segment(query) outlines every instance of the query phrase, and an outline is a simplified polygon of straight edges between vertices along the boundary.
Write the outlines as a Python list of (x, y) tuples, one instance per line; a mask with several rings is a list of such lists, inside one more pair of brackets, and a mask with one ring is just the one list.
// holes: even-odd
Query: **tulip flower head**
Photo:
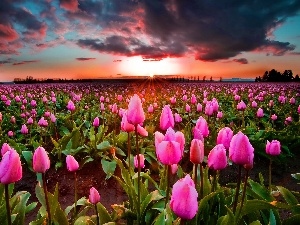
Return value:
[[(201, 116), (200, 116), (196, 123), (195, 128), (199, 129), (201, 132), (204, 138), (208, 137), (209, 133), (209, 128), (206, 120)], [(193, 132), (194, 134), (194, 131)]]
[(93, 121), (93, 124), (91, 124), (95, 127), (99, 127), (100, 123), (99, 117), (95, 117)]
[(26, 125), (24, 124), (23, 124), (20, 131), (22, 134), (28, 134), (28, 129)]
[(278, 115), (275, 114), (271, 115), (271, 120), (275, 121), (276, 119), (277, 121), (277, 116)]
[(170, 203), (170, 207), (173, 212), (180, 218), (189, 220), (193, 218), (196, 214), (198, 210), (198, 202), (197, 200), (198, 194), (196, 190), (194, 182), (191, 178), (189, 174), (188, 173), (185, 177), (177, 181), (173, 186), (171, 198)]
[(261, 108), (260, 107), (257, 111), (257, 116), (258, 118), (262, 118), (264, 115), (263, 109)]
[(272, 140), (271, 142), (267, 141), (266, 148), (266, 153), (270, 155), (275, 156), (279, 155), (281, 152), (281, 146), (280, 142), (276, 140)]
[(10, 150), (6, 151), (6, 152), (2, 157), (2, 159), (0, 163), (0, 183), (4, 184), (8, 184), (13, 183), (19, 181), (22, 177), (22, 169), (20, 157), (16, 150), (15, 150), (11, 148)]
[(93, 187), (90, 189), (89, 199), (90, 203), (94, 204), (98, 204), (96, 203), (100, 202), (100, 195), (98, 191)]
[(246, 108), (246, 104), (242, 101), (238, 103), (237, 106), (237, 110), (242, 111), (244, 111)]
[(69, 155), (67, 155), (66, 160), (67, 167), (68, 171), (73, 172), (78, 170), (79, 166), (79, 164), (73, 156)]
[(33, 163), (32, 161), (33, 166), (33, 170), (38, 173), (45, 173), (50, 167), (50, 160), (48, 156), (48, 154), (44, 148), (40, 146), (35, 151), (33, 157)]
[(140, 164), (140, 168), (144, 168), (145, 166), (145, 158), (143, 154), (139, 154), (139, 157), (138, 156), (137, 154), (134, 158), (134, 164), (135, 168), (138, 168), (138, 158), (139, 158)]
[(142, 107), (142, 103), (140, 97), (136, 94), (133, 95), (135, 96), (132, 96), (129, 102), (128, 107), (127, 114), (127, 118), (128, 122), (134, 125), (140, 124), (144, 122), (145, 118), (145, 116), (144, 111)]
[(1, 156), (3, 156), (6, 152), (11, 150), (12, 149), (8, 143), (4, 143), (1, 148)]
[(202, 141), (198, 139), (194, 139), (191, 141), (190, 152), (190, 161), (195, 164), (201, 164), (203, 162), (204, 158), (204, 145)]
[(67, 109), (72, 112), (76, 110), (74, 109), (76, 109), (74, 104), (72, 100), (69, 100), (67, 105)]
[(245, 135), (240, 131), (238, 133), (233, 136), (230, 143), (229, 152), (229, 156), (230, 160), (239, 165), (252, 164), (253, 164), (254, 153), (254, 149), (251, 144), (247, 136)]
[(155, 140), (156, 154), (158, 159), (162, 164), (167, 165), (178, 164), (178, 163), (181, 159), (183, 155), (185, 141), (183, 133), (179, 131), (175, 132), (172, 128), (168, 128), (165, 135), (159, 132), (155, 132)]
[(223, 144), (218, 144), (211, 150), (208, 156), (208, 166), (210, 169), (217, 170), (221, 170), (227, 167), (227, 161), (226, 150)]
[(127, 112), (126, 110), (123, 114), (121, 124), (121, 130), (122, 130), (126, 132), (131, 132), (135, 130), (135, 129), (134, 125), (129, 123), (127, 119)]
[(162, 111), (160, 118), (160, 127), (162, 130), (166, 130), (170, 127), (173, 128), (175, 124), (175, 123), (172, 111), (169, 105), (165, 105)]
[(221, 129), (218, 133), (217, 140), (217, 144), (223, 144), (226, 149), (229, 149), (230, 143), (233, 136), (233, 132), (229, 127), (225, 127)]

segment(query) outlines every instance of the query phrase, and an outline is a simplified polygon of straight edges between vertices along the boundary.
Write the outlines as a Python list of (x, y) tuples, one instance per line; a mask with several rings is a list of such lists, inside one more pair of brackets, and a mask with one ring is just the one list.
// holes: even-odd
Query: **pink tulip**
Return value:
[(202, 111), (202, 107), (201, 103), (198, 103), (197, 106), (197, 112), (201, 112)]
[(230, 160), (239, 165), (252, 164), (253, 164), (254, 153), (254, 149), (251, 144), (247, 136), (245, 135), (240, 131), (238, 133), (233, 136), (231, 141), (230, 143), (229, 152), (229, 156)]
[(116, 103), (113, 104), (111, 109), (112, 113), (117, 114), (118, 112), (118, 108)]
[(193, 133), (193, 137), (194, 139), (198, 139), (202, 141), (203, 142), (204, 142), (204, 138), (202, 134), (201, 130), (195, 127), (194, 127), (192, 131)]
[(56, 118), (54, 114), (51, 113), (50, 118), (51, 122), (54, 123), (56, 122)]
[(222, 111), (218, 111), (217, 114), (217, 118), (220, 119), (223, 117), (223, 112)]
[(100, 104), (100, 111), (105, 111), (104, 103), (102, 101)]
[(144, 137), (147, 137), (148, 135), (148, 133), (146, 129), (140, 125), (138, 123), (137, 128), (137, 130), (138, 134), (139, 134)]
[(273, 107), (274, 106), (274, 102), (275, 101), (271, 100), (269, 102), (269, 107)]
[(178, 164), (178, 163), (181, 159), (183, 155), (185, 139), (183, 133), (178, 131), (175, 134), (175, 132), (172, 128), (168, 128), (165, 136), (161, 133), (157, 131), (156, 133), (155, 131), (155, 140), (156, 154), (158, 159), (162, 164), (167, 165)]
[(135, 130), (135, 128), (133, 124), (128, 123), (127, 116), (127, 112), (128, 111), (124, 112), (121, 123), (121, 130), (127, 132), (131, 132)]
[(166, 130), (170, 127), (173, 128), (175, 123), (172, 111), (169, 105), (165, 105), (162, 111), (160, 118), (160, 126), (161, 130)]
[(196, 123), (195, 128), (196, 128), (200, 130), (204, 138), (208, 137), (209, 133), (209, 128), (206, 120), (201, 116), (200, 116)]
[[(298, 114), (300, 114), (300, 104), (297, 109)], [(1, 120), (0, 119), (0, 121), (1, 121)]]
[(278, 115), (275, 114), (271, 115), (271, 120), (275, 121), (276, 119), (277, 121), (277, 116)]
[(191, 100), (191, 104), (196, 104), (197, 103), (197, 99), (195, 95), (193, 94), (192, 93)]
[(229, 149), (230, 143), (233, 136), (233, 132), (229, 127), (225, 127), (221, 129), (218, 133), (217, 140), (217, 144), (223, 144), (226, 149)]
[(182, 99), (183, 101), (187, 101), (187, 95), (183, 95)]
[(1, 148), (1, 156), (3, 157), (6, 152), (11, 150), (12, 149), (8, 143), (4, 143)]
[(29, 119), (28, 117), (27, 124), (29, 125), (33, 124), (33, 120), (31, 116)]
[(134, 164), (135, 168), (138, 168), (138, 160), (139, 162), (140, 160), (140, 168), (144, 168), (145, 166), (145, 158), (143, 154), (139, 154), (139, 160), (138, 159), (138, 155), (137, 154), (134, 158)]
[(178, 123), (182, 122), (182, 120), (181, 116), (177, 113), (175, 113), (174, 116), (174, 120), (177, 124)]
[(22, 134), (28, 134), (28, 129), (26, 125), (24, 124), (23, 124), (20, 131)]
[(69, 100), (67, 105), (67, 109), (72, 112), (72, 111), (76, 111), (74, 110), (76, 109), (74, 104), (72, 100)]
[(170, 98), (171, 105), (172, 104), (176, 104), (176, 96), (175, 98), (174, 96)]
[(100, 96), (100, 100), (99, 98), (100, 102), (104, 102), (105, 98), (104, 96)]
[(211, 116), (213, 115), (214, 109), (213, 105), (211, 101), (207, 101), (205, 108), (205, 110), (204, 110), (206, 115)]
[(35, 100), (31, 100), (30, 104), (32, 107), (36, 107), (37, 105)]
[(211, 150), (208, 156), (208, 166), (210, 169), (217, 170), (221, 170), (227, 167), (227, 161), (226, 150), (223, 144), (218, 144)]
[(93, 204), (98, 204), (96, 203), (100, 202), (100, 195), (98, 191), (93, 187), (91, 189), (90, 187), (89, 201)]
[(202, 141), (198, 139), (194, 139), (191, 141), (190, 152), (190, 161), (195, 164), (201, 164), (203, 162), (204, 158), (204, 145)]
[(281, 152), (281, 146), (280, 142), (276, 140), (272, 140), (271, 142), (267, 141), (266, 148), (266, 153), (270, 155), (275, 156), (279, 155)]
[(94, 127), (99, 127), (100, 123), (99, 117), (95, 117), (92, 124)]
[(141, 100), (137, 94), (134, 94), (134, 96), (132, 96), (128, 105), (127, 116), (127, 118), (128, 122), (134, 125), (140, 124), (144, 122), (145, 118), (145, 116), (144, 111), (142, 107), (142, 103)]
[(48, 154), (44, 148), (40, 146), (35, 151), (33, 157), (33, 163), (32, 161), (33, 166), (33, 170), (38, 173), (45, 173), (50, 167), (50, 160), (48, 156)]
[(13, 183), (19, 181), (22, 177), (22, 169), (20, 157), (16, 150), (12, 149), (9, 150), (4, 154), (0, 163), (0, 182), (3, 184), (8, 184)]
[(189, 174), (188, 173), (185, 177), (177, 181), (173, 186), (171, 198), (170, 203), (170, 207), (173, 212), (179, 217), (183, 219), (187, 219), (189, 220), (193, 218), (196, 214), (198, 210), (198, 204), (197, 197), (198, 199), (198, 194), (196, 190), (195, 185)]
[(288, 125), (292, 122), (292, 118), (290, 116), (285, 119), (285, 124)]
[(211, 102), (212, 107), (214, 112), (218, 112), (219, 108), (219, 106), (218, 102), (216, 98), (213, 98)]
[(16, 120), (14, 116), (11, 116), (10, 122), (14, 124), (16, 123)]
[(8, 133), (7, 133), (9, 137), (13, 137), (14, 136), (14, 132), (12, 131), (8, 131)]
[(291, 97), (289, 101), (290, 103), (291, 104), (295, 104), (296, 102), (296, 100), (293, 96), (292, 99)]
[(259, 108), (257, 111), (257, 116), (258, 118), (262, 118), (264, 115), (263, 109)]
[(42, 127), (47, 127), (48, 125), (47, 119), (46, 121), (44, 118), (45, 117), (41, 117), (39, 121), (38, 120), (38, 125)]
[(185, 109), (185, 111), (189, 113), (191, 110), (191, 109), (190, 105), (186, 104)]
[(148, 112), (151, 113), (153, 113), (154, 109), (153, 105), (151, 103), (148, 108)]
[(79, 167), (79, 163), (76, 160), (72, 155), (67, 155), (66, 160), (67, 167), (68, 171), (72, 172), (77, 171)]
[(171, 174), (175, 175), (177, 173), (178, 169), (178, 164), (172, 164), (171, 167)]
[(257, 103), (254, 101), (253, 100), (251, 104), (252, 108), (256, 108), (257, 107)]
[(238, 103), (237, 106), (237, 110), (242, 111), (244, 111), (246, 108), (246, 104), (242, 101)]

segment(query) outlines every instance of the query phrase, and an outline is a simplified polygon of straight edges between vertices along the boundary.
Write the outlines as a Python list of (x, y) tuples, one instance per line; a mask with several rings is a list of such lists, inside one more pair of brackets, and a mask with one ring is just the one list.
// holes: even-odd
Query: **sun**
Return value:
[(149, 77), (152, 78), (154, 77), (154, 73), (150, 72), (152, 73), (149, 73)]

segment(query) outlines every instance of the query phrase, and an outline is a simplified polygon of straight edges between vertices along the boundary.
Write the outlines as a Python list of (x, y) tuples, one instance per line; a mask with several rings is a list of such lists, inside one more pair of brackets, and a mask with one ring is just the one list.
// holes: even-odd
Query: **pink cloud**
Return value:
[(3, 38), (8, 41), (12, 41), (16, 40), (19, 36), (18, 34), (12, 27), (3, 25), (4, 24), (0, 24), (0, 37)]
[(60, 0), (60, 4), (61, 8), (63, 8), (68, 11), (75, 12), (78, 10), (78, 1), (76, 0)]

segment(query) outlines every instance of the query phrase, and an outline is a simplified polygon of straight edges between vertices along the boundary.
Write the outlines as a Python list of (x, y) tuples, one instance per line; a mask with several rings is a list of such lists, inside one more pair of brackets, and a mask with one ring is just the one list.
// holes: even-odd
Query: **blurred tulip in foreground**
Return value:
[(175, 214), (182, 219), (187, 219), (189, 220), (193, 218), (196, 214), (198, 210), (198, 202), (197, 200), (198, 194), (196, 190), (195, 185), (189, 174), (183, 178), (177, 181), (173, 186), (171, 198), (170, 203), (170, 207)]
[(0, 163), (0, 182), (3, 184), (8, 184), (13, 183), (19, 181), (22, 177), (22, 169), (20, 157), (16, 150), (15, 150), (11, 148), (10, 150), (6, 151), (6, 153), (4, 154)]

